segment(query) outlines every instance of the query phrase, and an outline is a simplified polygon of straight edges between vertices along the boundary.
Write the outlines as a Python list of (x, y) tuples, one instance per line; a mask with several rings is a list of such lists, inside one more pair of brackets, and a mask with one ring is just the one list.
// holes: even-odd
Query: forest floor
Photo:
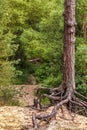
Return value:
[[(26, 130), (21, 128), (24, 128), (25, 126), (29, 126), (29, 130), (35, 130), (32, 127), (32, 113), (35, 112), (37, 114), (46, 114), (51, 112), (53, 108), (54, 107), (51, 107), (45, 111), (43, 112), (38, 111), (30, 108), (31, 107), (26, 107), (24, 106), (32, 105), (32, 102), (34, 98), (34, 92), (35, 88), (40, 87), (40, 85), (23, 85), (19, 86), (16, 87), (22, 87), (23, 89), (21, 91), (21, 95), (23, 94), (25, 95), (21, 96), (20, 96), (19, 100), (21, 101), (21, 106), (4, 106), (0, 107), (0, 130)], [(55, 118), (50, 121), (50, 124), (46, 124), (45, 122), (42, 123), (40, 128), (37, 130), (87, 130), (87, 118), (83, 116), (79, 115), (75, 115), (72, 113), (71, 113), (66, 109), (67, 108), (63, 106), (63, 114), (61, 110), (62, 109), (59, 109)], [(74, 117), (75, 116), (73, 121), (72, 119), (73, 115)], [(70, 115), (72, 114), (72, 116)]]

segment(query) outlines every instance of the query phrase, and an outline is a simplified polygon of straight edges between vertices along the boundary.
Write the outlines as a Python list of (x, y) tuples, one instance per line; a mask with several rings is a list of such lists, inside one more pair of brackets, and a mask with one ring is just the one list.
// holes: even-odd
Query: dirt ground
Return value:
[[(51, 107), (47, 110), (43, 112), (40, 113), (39, 111), (31, 109), (30, 107), (24, 107), (27, 105), (32, 105), (32, 103), (34, 96), (34, 92), (35, 88), (40, 87), (37, 85), (22, 85), (23, 89), (21, 91), (21, 95), (24, 94), (22, 95), (24, 96), (20, 96), (19, 100), (21, 101), (21, 107), (15, 106), (6, 106), (0, 107), (0, 130), (26, 130), (21, 128), (25, 128), (23, 127), (27, 126), (30, 128), (27, 130), (34, 130), (32, 126), (32, 115), (33, 113), (40, 114), (46, 114), (51, 112), (53, 108), (54, 107)], [(73, 112), (71, 117), (71, 113), (65, 108), (67, 107), (63, 107), (63, 111), (64, 111), (62, 114), (61, 110), (62, 109), (58, 110), (58, 112), (55, 118), (50, 121), (50, 124), (46, 124), (45, 122), (42, 123), (40, 128), (37, 130), (87, 130), (87, 118), (79, 115), (74, 115)], [(74, 116), (75, 116), (73, 121), (72, 118), (73, 120), (73, 115)]]
[[(26, 130), (21, 128), (25, 128), (25, 126), (28, 126), (29, 128), (29, 130), (35, 130), (32, 127), (32, 113), (35, 112), (37, 114), (39, 114), (41, 113), (35, 110), (30, 109), (32, 108), (22, 107), (15, 107), (17, 106), (12, 107), (8, 106), (3, 106), (5, 107), (0, 107), (0, 130)], [(41, 127), (37, 130), (87, 130), (87, 118), (82, 116), (76, 115), (75, 119), (74, 120), (73, 122), (72, 119), (70, 116), (68, 111), (64, 108), (65, 112), (66, 113), (63, 113), (62, 115), (61, 110), (59, 110), (56, 116), (56, 118), (51, 120), (50, 124), (45, 124), (45, 122), (41, 124)], [(46, 111), (47, 112), (43, 112), (40, 114), (43, 114), (50, 113), (52, 110), (52, 106), (51, 108)]]
[(20, 92), (18, 96), (18, 98), (22, 106), (26, 106), (33, 105), (33, 101), (35, 93), (35, 89), (40, 87), (42, 85), (38, 84), (40, 85), (17, 85), (16, 87)]

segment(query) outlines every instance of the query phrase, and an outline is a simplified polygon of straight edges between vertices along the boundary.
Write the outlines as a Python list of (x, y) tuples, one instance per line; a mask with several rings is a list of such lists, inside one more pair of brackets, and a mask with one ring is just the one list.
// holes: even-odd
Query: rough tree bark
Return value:
[(63, 72), (63, 76), (64, 86), (67, 87), (65, 88), (70, 90), (68, 91), (74, 91), (75, 89), (75, 28), (76, 24), (75, 15), (75, 0), (65, 0), (64, 6), (65, 4), (64, 19), (64, 60), (63, 64), (64, 62), (63, 67), (64, 67)]
[[(38, 129), (38, 125), (37, 120), (43, 121), (47, 121), (47, 122), (53, 117), (56, 115), (58, 109), (62, 107), (61, 106), (66, 104), (68, 108), (70, 111), (79, 112), (79, 111), (81, 107), (81, 111), (84, 110), (86, 117), (87, 115), (87, 98), (80, 94), (81, 93), (76, 92), (75, 87), (75, 28), (76, 24), (75, 15), (75, 0), (65, 0), (64, 7), (65, 7), (64, 16), (64, 56), (63, 61), (64, 59), (63, 68), (63, 80), (62, 84), (59, 87), (55, 88), (39, 88), (37, 91), (37, 98), (34, 99), (34, 103), (33, 108), (40, 110), (42, 110), (50, 106), (54, 106), (52, 112), (46, 115), (38, 115), (34, 113), (33, 114), (32, 119), (33, 125), (35, 129), (36, 130)], [(44, 97), (48, 98), (50, 100), (50, 104), (49, 105), (44, 107), (41, 101)], [(41, 90), (45, 90), (49, 92), (50, 94), (51, 95), (45, 94), (41, 94), (40, 96), (40, 92)], [(78, 107), (79, 109), (79, 110), (77, 109)], [(74, 105), (74, 109), (73, 107)]]

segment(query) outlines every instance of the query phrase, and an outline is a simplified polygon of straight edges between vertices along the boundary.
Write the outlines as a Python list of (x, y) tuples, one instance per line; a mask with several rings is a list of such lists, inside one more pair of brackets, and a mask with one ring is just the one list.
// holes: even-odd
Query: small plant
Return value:
[(16, 95), (19, 93), (14, 89), (16, 88), (13, 88), (10, 86), (6, 87), (1, 87), (0, 90), (0, 105), (13, 105), (11, 106), (16, 105), (18, 105), (16, 106), (20, 105), (19, 101), (16, 99)]
[(50, 104), (50, 100), (46, 97), (45, 96), (42, 100), (42, 104), (45, 105), (46, 105)]

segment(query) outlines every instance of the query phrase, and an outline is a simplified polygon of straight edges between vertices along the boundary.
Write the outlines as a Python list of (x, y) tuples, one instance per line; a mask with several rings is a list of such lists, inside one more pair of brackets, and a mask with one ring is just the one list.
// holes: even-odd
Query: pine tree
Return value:
[[(60, 87), (55, 88), (51, 89), (47, 88), (42, 88), (38, 89), (37, 94), (38, 98), (35, 98), (34, 101), (34, 107), (38, 108), (43, 110), (45, 107), (43, 106), (41, 101), (43, 98), (44, 97), (48, 98), (51, 102), (50, 105), (54, 105), (54, 107), (51, 113), (47, 115), (39, 115), (33, 114), (32, 121), (33, 119), (33, 124), (35, 128), (35, 130), (38, 129), (38, 125), (37, 120), (38, 119), (42, 121), (47, 121), (54, 117), (57, 112), (58, 109), (62, 107), (61, 106), (66, 104), (67, 108), (71, 111), (78, 112), (75, 108), (84, 108), (86, 112), (87, 106), (87, 102), (85, 101), (87, 98), (80, 94), (75, 90), (75, 28), (76, 24), (75, 15), (75, 0), (65, 0), (64, 7), (65, 7), (64, 14), (64, 58), (63, 67), (64, 65), (63, 72), (63, 81)], [(49, 93), (51, 93), (50, 95), (46, 94), (40, 95), (40, 91), (43, 89), (48, 90)], [(74, 109), (73, 109), (72, 105), (73, 106), (74, 105)], [(78, 97), (79, 95), (79, 99)], [(82, 99), (83, 97), (83, 101)]]

